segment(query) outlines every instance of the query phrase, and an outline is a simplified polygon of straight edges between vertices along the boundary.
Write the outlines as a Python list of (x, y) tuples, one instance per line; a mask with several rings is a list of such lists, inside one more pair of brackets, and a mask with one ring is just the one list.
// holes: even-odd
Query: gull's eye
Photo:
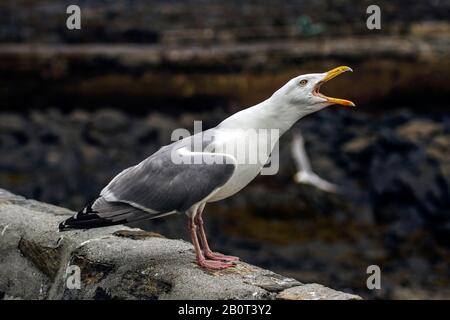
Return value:
[(304, 79), (300, 81), (299, 84), (299, 85), (303, 87), (304, 86), (308, 83), (308, 80)]

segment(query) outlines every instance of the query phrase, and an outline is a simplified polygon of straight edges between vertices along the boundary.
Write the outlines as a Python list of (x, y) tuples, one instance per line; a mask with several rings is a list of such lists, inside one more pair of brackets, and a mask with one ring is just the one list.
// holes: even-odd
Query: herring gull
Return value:
[[(222, 269), (234, 266), (238, 258), (214, 252), (210, 249), (203, 226), (202, 214), (206, 204), (227, 198), (237, 193), (247, 185), (261, 172), (278, 142), (279, 137), (303, 117), (333, 104), (348, 106), (355, 106), (351, 101), (328, 97), (319, 92), (321, 85), (346, 71), (352, 71), (350, 67), (342, 66), (327, 72), (302, 75), (293, 78), (266, 100), (254, 106), (233, 114), (214, 128), (190, 136), (163, 147), (140, 163), (121, 172), (102, 190), (98, 198), (72, 217), (59, 224), (59, 230), (86, 229), (121, 224), (160, 217), (176, 213), (186, 213), (191, 239), (195, 249), (197, 265), (211, 269)], [(242, 149), (228, 146), (243, 145), (249, 147), (245, 157), (241, 157)], [(274, 138), (265, 131), (274, 129), (278, 134)], [(256, 153), (258, 161), (249, 161)]]

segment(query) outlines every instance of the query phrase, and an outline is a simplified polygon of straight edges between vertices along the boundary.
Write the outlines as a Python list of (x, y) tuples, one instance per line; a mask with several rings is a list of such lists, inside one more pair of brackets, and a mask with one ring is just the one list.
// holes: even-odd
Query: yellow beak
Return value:
[[(335, 68), (327, 72), (323, 80), (322, 79), (322, 83), (324, 83), (347, 71), (353, 71), (350, 67), (346, 66), (341, 66), (336, 68)], [(355, 106), (355, 104), (351, 101), (343, 99), (334, 98), (325, 96), (326, 95), (321, 94), (317, 91), (318, 94), (329, 102), (333, 104), (337, 104), (347, 106)]]

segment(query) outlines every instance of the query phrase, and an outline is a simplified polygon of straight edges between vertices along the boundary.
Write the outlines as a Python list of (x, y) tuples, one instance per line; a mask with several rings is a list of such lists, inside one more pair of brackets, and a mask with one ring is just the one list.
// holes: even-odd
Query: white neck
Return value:
[(300, 107), (291, 105), (286, 103), (275, 94), (268, 99), (252, 107), (243, 110), (230, 116), (219, 124), (218, 128), (261, 129), (276, 129), (280, 130), (280, 136), (292, 127), (297, 121), (311, 112), (311, 111)]

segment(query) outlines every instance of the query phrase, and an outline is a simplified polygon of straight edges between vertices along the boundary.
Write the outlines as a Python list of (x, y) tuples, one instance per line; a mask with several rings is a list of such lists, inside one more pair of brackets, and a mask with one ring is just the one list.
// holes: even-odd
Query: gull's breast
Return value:
[(206, 202), (212, 202), (221, 200), (229, 197), (240, 191), (252, 181), (261, 171), (267, 161), (272, 150), (272, 146), (270, 145), (265, 137), (257, 135), (251, 132), (240, 132), (219, 134), (216, 138), (214, 144), (215, 151), (228, 154), (236, 159), (237, 164), (234, 172), (231, 178), (210, 197)]

